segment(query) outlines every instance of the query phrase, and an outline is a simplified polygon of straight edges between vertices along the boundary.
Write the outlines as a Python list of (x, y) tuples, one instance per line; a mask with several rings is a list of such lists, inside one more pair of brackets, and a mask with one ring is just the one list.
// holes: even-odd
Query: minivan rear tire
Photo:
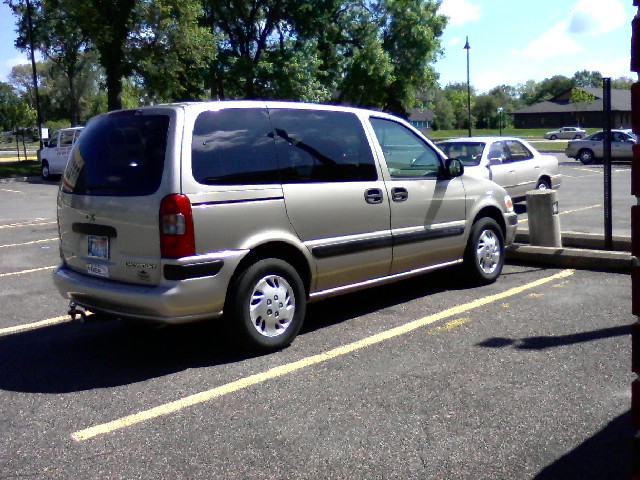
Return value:
[(473, 225), (465, 253), (464, 265), (473, 283), (483, 285), (493, 283), (500, 275), (504, 265), (505, 248), (504, 245), (504, 236), (502, 230), (494, 219), (487, 217), (480, 219)]
[(289, 264), (279, 259), (270, 258), (261, 260), (249, 266), (232, 282), (226, 322), (233, 341), (246, 350), (262, 352), (275, 351), (289, 346), (301, 329), (304, 319), (306, 307), (306, 295), (302, 280), (294, 268)]

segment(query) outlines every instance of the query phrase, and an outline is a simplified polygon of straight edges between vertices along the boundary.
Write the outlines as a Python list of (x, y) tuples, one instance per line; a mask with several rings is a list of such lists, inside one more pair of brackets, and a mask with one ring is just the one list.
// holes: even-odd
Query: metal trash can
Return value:
[(529, 244), (536, 246), (562, 247), (561, 233), (559, 215), (557, 196), (556, 190), (537, 190), (527, 191), (526, 198), (529, 228)]

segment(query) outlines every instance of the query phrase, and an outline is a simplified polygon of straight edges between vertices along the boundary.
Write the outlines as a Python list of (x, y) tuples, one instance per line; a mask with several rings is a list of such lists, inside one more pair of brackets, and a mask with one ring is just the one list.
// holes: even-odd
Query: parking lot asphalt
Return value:
[[(504, 273), (497, 283), (479, 288), (464, 286), (454, 272), (438, 271), (418, 279), (311, 305), (304, 331), (290, 348), (268, 356), (249, 357), (238, 354), (216, 336), (216, 327), (199, 325), (150, 332), (127, 328), (117, 321), (69, 322), (65, 301), (51, 288), (50, 271), (57, 260), (54, 183), (34, 179), (0, 186), (2, 240), (0, 247), (0, 404), (0, 478), (71, 478), (380, 479), (385, 478), (590, 479), (629, 478), (629, 371), (630, 291), (628, 274), (523, 265), (509, 253)], [(600, 238), (599, 191), (592, 198), (576, 192), (596, 190), (602, 171), (565, 162), (566, 180), (560, 192), (560, 213), (565, 239), (578, 236), (586, 248), (588, 238)], [(628, 165), (616, 170), (616, 238), (628, 233)], [(526, 246), (528, 214), (521, 205), (519, 245)]]

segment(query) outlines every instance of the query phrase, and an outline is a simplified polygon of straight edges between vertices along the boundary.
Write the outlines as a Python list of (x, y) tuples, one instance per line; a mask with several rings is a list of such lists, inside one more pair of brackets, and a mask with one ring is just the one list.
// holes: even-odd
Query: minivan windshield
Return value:
[(134, 110), (113, 113), (94, 118), (87, 126), (80, 137), (65, 170), (60, 187), (64, 192), (83, 195), (112, 196), (141, 196), (153, 194), (159, 187), (163, 171), (169, 122), (169, 115), (147, 114)]

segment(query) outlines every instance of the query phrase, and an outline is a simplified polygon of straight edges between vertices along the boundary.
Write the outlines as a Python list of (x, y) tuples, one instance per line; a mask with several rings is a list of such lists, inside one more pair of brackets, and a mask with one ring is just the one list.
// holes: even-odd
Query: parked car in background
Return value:
[(561, 176), (558, 172), (558, 161), (555, 156), (540, 153), (526, 141), (513, 137), (463, 137), (436, 143), (449, 158), (457, 158), (461, 160), (467, 174), (492, 180), (506, 189), (515, 202), (525, 200), (527, 191), (535, 189), (558, 189), (561, 183)]
[(582, 138), (586, 136), (586, 131), (578, 127), (563, 127), (555, 131), (547, 132), (544, 136), (545, 139), (553, 140), (560, 139), (578, 139)]
[[(574, 158), (586, 165), (593, 163), (595, 160), (604, 158), (604, 131), (599, 131), (583, 139), (577, 140), (569, 141), (565, 151), (567, 157)], [(633, 155), (632, 149), (637, 140), (635, 135), (622, 130), (611, 130), (611, 157), (617, 159), (631, 159)]]
[(53, 175), (61, 175), (66, 165), (73, 146), (79, 137), (83, 127), (73, 127), (58, 130), (54, 133), (49, 141), (44, 142), (44, 147), (38, 152), (38, 156), (41, 166), (41, 174), (43, 179), (48, 179)]
[(466, 266), (467, 278), (483, 285), (495, 281), (503, 268), (505, 247), (514, 240), (518, 218), (506, 190), (487, 180), (465, 175), (460, 160), (447, 159), (429, 140), (403, 120), (380, 112), (340, 107), (283, 102), (231, 101), (164, 105), (109, 113), (91, 119), (76, 145), (62, 178), (57, 203), (61, 264), (53, 274), (57, 288), (71, 303), (71, 313), (84, 309), (112, 317), (163, 323), (177, 323), (216, 318), (219, 331), (227, 330), (235, 341), (252, 349), (271, 350), (288, 346), (302, 327), (307, 301), (317, 300), (459, 264)]

